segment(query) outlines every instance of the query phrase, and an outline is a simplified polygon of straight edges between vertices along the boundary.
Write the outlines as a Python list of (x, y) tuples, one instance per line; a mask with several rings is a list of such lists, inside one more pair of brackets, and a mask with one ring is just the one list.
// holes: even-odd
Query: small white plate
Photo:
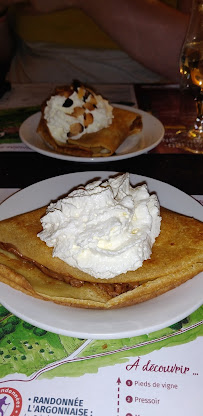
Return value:
[(40, 112), (37, 113), (31, 116), (22, 123), (19, 130), (19, 134), (21, 139), (28, 147), (37, 152), (54, 158), (70, 161), (89, 162), (99, 162), (114, 161), (133, 157), (149, 151), (158, 145), (164, 136), (164, 127), (160, 121), (152, 115), (138, 109), (121, 105), (114, 105), (114, 106), (130, 111), (138, 113), (142, 115), (143, 127), (142, 131), (139, 133), (128, 137), (117, 150), (115, 154), (111, 156), (105, 157), (90, 158), (86, 157), (79, 157), (60, 154), (56, 152), (47, 145), (36, 131), (40, 118)]
[[(99, 310), (90, 310), (61, 306), (48, 301), (38, 300), (13, 289), (0, 282), (0, 302), (10, 311), (22, 319), (36, 326), (52, 332), (74, 337), (100, 339), (111, 339), (131, 337), (152, 332), (164, 328), (181, 320), (197, 309), (202, 304), (203, 282), (203, 272), (184, 284), (156, 298), (140, 304), (116, 310), (103, 311)], [(49, 203), (67, 193), (73, 188), (96, 178), (105, 179), (117, 173), (115, 172), (94, 171), (68, 174), (48, 179), (30, 186), (16, 193), (0, 205), (0, 218), (2, 219), (34, 209)], [(131, 174), (130, 177), (132, 185), (146, 182), (150, 193), (156, 191), (161, 205), (177, 212), (203, 220), (203, 207), (191, 197), (174, 187), (162, 182), (142, 176)]]

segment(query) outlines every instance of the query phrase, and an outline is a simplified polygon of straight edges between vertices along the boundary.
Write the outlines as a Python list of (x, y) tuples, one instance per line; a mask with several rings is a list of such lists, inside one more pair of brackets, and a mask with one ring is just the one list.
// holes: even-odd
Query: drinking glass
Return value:
[[(187, 100), (188, 94), (193, 96), (192, 101), (194, 102), (196, 110), (196, 119), (194, 115), (193, 125), (187, 129), (176, 132), (175, 142), (174, 143), (176, 147), (181, 148), (194, 153), (203, 153), (203, 0), (193, 0), (191, 15), (187, 32), (180, 56), (180, 78), (181, 99), (183, 100), (182, 111), (184, 107), (184, 100)], [(184, 114), (182, 114), (183, 118)]]

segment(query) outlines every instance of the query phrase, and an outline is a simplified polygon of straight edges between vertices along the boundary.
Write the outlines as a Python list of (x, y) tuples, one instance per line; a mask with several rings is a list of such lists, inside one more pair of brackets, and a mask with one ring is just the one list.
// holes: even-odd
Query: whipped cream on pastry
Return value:
[(44, 112), (44, 117), (47, 123), (47, 125), (53, 138), (60, 143), (66, 143), (68, 138), (75, 140), (79, 139), (84, 133), (93, 133), (109, 126), (112, 122), (113, 115), (112, 113), (113, 107), (100, 95), (95, 94), (92, 90), (88, 89), (83, 86), (79, 86), (66, 95), (68, 96), (60, 94), (54, 95), (47, 101)]
[(144, 260), (150, 258), (153, 244), (160, 231), (160, 207), (156, 194), (150, 195), (145, 184), (135, 187), (130, 186), (129, 173), (103, 181), (96, 181), (72, 191), (68, 196), (48, 206), (46, 214), (41, 220), (43, 229), (38, 235), (49, 247), (53, 247), (53, 255), (59, 258), (70, 265), (79, 269), (97, 278), (108, 279), (131, 270), (135, 270), (142, 266)]

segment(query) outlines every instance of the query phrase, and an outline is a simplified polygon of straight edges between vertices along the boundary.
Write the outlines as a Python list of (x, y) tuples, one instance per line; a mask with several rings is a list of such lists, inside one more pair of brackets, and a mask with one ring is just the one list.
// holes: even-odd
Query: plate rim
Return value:
[[(117, 161), (135, 157), (148, 152), (154, 148), (160, 143), (163, 138), (165, 133), (165, 129), (163, 123), (156, 117), (152, 114), (138, 108), (128, 106), (119, 104), (111, 104), (115, 107), (130, 111), (136, 112), (140, 114), (146, 118), (152, 119), (157, 125), (160, 130), (159, 137), (156, 141), (150, 145), (146, 147), (135, 152), (127, 153), (119, 155), (114, 155), (106, 157), (99, 157), (95, 158), (81, 157), (68, 155), (64, 155), (56, 152), (52, 149), (47, 146), (47, 150), (41, 149), (37, 146), (34, 145), (27, 140), (24, 136), (24, 130), (29, 122), (36, 119), (36, 123), (39, 121), (37, 117), (40, 117), (41, 112), (39, 111), (35, 113), (30, 116), (25, 120), (24, 120), (19, 129), (19, 134), (21, 141), (31, 149), (46, 156), (62, 160), (68, 161), (85, 162), (85, 163), (90, 162), (98, 163), (103, 162)], [(38, 138), (42, 141), (41, 137), (35, 131), (35, 134), (40, 137)], [(46, 145), (44, 142), (43, 144), (45, 147)], [(131, 137), (136, 136), (135, 134)]]
[[(114, 339), (130, 337), (141, 335), (164, 328), (182, 319), (202, 305), (202, 298), (192, 306), (185, 311), (183, 311), (173, 318), (172, 320), (168, 318), (156, 325), (148, 325), (148, 327), (134, 329), (118, 332), (111, 330), (111, 332), (103, 332), (95, 331), (91, 333), (83, 330), (69, 330), (62, 328), (57, 328), (42, 322), (38, 322), (31, 317), (28, 317), (19, 313), (14, 310), (13, 306), (9, 306), (5, 299), (2, 299), (2, 291), (0, 291), (0, 302), (15, 315), (28, 322), (46, 330), (63, 335), (75, 337), (79, 337), (97, 339)], [(13, 204), (14, 199), (21, 200), (22, 194), (28, 192), (28, 198), (34, 187), (36, 192), (38, 186), (40, 187), (46, 186), (48, 181), (49, 181), (50, 186), (53, 180), (57, 182), (63, 179), (63, 182), (68, 178), (81, 175), (81, 179), (90, 180), (89, 176), (93, 178), (101, 174), (108, 177), (122, 172), (106, 171), (87, 171), (83, 172), (68, 173), (42, 180), (31, 185), (12, 195), (0, 204), (0, 212), (4, 206), (7, 212), (7, 205), (11, 204), (14, 210), (18, 209)], [(202, 216), (203, 212), (203, 208), (196, 200), (177, 188), (171, 185), (153, 178), (131, 173), (130, 176), (134, 178), (134, 180), (143, 179), (151, 181), (157, 185), (161, 184), (171, 190), (173, 189), (182, 195), (191, 202), (193, 206), (198, 208), (197, 212), (199, 211)], [(202, 279), (203, 273), (200, 273), (191, 280), (176, 288), (156, 298), (147, 301), (147, 304), (152, 307), (157, 303), (162, 303), (162, 300), (167, 300), (171, 293), (175, 293), (175, 299), (178, 292), (182, 292), (181, 288), (193, 285), (193, 281), (197, 281), (197, 284), (202, 285)], [(63, 312), (68, 310), (70, 315), (75, 311), (77, 316), (81, 314), (78, 311), (79, 308), (73, 308), (55, 304), (51, 302), (47, 302), (33, 298), (18, 291), (19, 298), (27, 299), (28, 304), (32, 303), (44, 305), (50, 305), (57, 310), (62, 308)], [(126, 314), (130, 314), (135, 311), (144, 310), (144, 304), (134, 305), (129, 307), (120, 309), (118, 315), (122, 314), (122, 310), (126, 310)], [(115, 310), (112, 315), (112, 310), (106, 311), (100, 311), (104, 316), (111, 317), (115, 315)], [(96, 311), (94, 310), (87, 310), (87, 313), (83, 308), (81, 313), (87, 316)], [(8, 292), (14, 291), (16, 295), (16, 290), (5, 285)], [(0, 287), (5, 284), (1, 283), (0, 282)], [(99, 315), (97, 311), (95, 315)], [(76, 181), (79, 180), (77, 176)]]
[[(103, 175), (107, 175), (112, 176), (119, 174), (126, 173), (123, 171), (99, 170), (89, 170), (85, 171), (81, 170), (83, 171), (78, 171), (66, 173), (46, 178), (39, 181), (33, 183), (23, 188), (18, 190), (13, 194), (8, 197), (0, 203), (0, 208), (8, 202), (14, 198), (15, 199), (30, 189), (34, 189), (41, 184), (51, 182), (54, 180), (58, 180), (67, 177), (79, 175), (84, 175), (88, 174), (94, 175), (92, 179), (97, 178)], [(163, 186), (167, 186), (173, 192), (175, 192), (191, 201), (192, 200), (194, 205), (199, 210), (197, 211), (202, 211), (202, 216), (201, 221), (203, 221), (203, 207), (198, 201), (188, 194), (175, 186), (155, 178), (131, 172), (129, 171), (130, 177), (136, 177), (140, 178), (142, 182), (143, 181), (148, 180), (156, 184), (160, 184)], [(183, 208), (181, 205), (181, 210), (175, 211), (182, 213)], [(38, 204), (36, 207), (40, 207)], [(9, 216), (5, 217), (9, 219)]]

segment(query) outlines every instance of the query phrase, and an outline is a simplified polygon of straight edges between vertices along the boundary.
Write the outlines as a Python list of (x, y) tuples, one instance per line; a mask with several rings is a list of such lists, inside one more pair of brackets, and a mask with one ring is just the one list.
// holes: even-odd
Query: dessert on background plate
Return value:
[(142, 117), (140, 114), (113, 106), (99, 94), (95, 93), (92, 89), (77, 82), (73, 82), (71, 86), (62, 86), (56, 87), (51, 96), (42, 103), (41, 110), (41, 116), (37, 131), (46, 144), (59, 153), (81, 157), (107, 157), (113, 155), (118, 147), (123, 143), (126, 138), (141, 131), (142, 129)]
[(173, 212), (160, 206), (157, 196), (149, 193), (145, 184), (133, 188), (129, 181), (129, 174), (120, 175), (105, 181), (93, 182), (74, 190), (66, 197), (39, 209), (4, 220), (0, 222), (0, 280), (14, 288), (34, 297), (65, 305), (86, 308), (107, 309), (118, 308), (146, 301), (182, 284), (203, 270), (203, 223), (190, 217)]

